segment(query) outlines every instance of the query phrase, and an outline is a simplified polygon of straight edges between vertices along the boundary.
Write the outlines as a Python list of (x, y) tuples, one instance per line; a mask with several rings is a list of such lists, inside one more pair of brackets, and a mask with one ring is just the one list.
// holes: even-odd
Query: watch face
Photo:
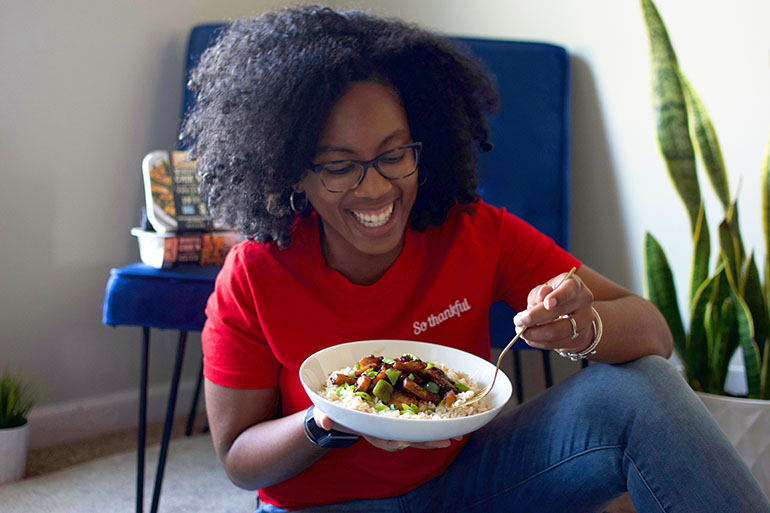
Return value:
[(335, 430), (331, 430), (324, 435), (319, 441), (319, 445), (328, 448), (341, 448), (348, 447), (357, 442), (360, 438), (359, 436)]

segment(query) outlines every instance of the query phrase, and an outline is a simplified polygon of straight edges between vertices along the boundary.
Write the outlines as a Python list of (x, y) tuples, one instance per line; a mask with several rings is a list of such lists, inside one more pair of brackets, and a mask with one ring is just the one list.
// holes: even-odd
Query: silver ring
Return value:
[(575, 321), (571, 316), (567, 315), (566, 318), (570, 321), (571, 325), (572, 331), (570, 335), (570, 339), (572, 340), (576, 339), (579, 335), (577, 331), (577, 326)]

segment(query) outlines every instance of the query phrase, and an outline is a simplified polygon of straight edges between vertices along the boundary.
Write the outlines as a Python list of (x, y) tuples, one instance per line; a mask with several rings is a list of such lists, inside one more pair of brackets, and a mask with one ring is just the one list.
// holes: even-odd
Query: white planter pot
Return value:
[(18, 480), (22, 478), (25, 470), (27, 455), (29, 435), (29, 421), (23, 425), (15, 428), (0, 429), (0, 485), (6, 483)]
[(697, 392), (697, 394), (752, 472), (765, 494), (770, 498), (770, 400), (747, 399)]

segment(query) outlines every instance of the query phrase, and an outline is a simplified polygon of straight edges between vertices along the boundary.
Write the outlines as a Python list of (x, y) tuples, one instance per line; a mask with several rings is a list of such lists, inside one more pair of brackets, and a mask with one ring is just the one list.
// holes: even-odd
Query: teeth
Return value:
[(391, 203), (390, 205), (380, 212), (376, 214), (363, 213), (354, 211), (351, 211), (356, 219), (362, 224), (367, 227), (376, 227), (381, 226), (388, 222), (393, 212), (394, 205)]

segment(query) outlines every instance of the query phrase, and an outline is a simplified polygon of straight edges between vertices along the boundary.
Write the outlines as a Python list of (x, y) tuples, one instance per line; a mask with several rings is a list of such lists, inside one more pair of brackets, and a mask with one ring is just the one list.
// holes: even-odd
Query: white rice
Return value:
[[(443, 401), (438, 405), (425, 401), (419, 401), (417, 413), (407, 412), (388, 408), (379, 410), (375, 409), (375, 404), (382, 404), (377, 398), (374, 402), (368, 401), (359, 396), (354, 394), (353, 387), (341, 387), (332, 383), (328, 378), (325, 385), (319, 394), (326, 399), (351, 409), (382, 416), (400, 418), (434, 420), (464, 417), (490, 410), (487, 397), (477, 402), (470, 404), (465, 403), (477, 395), (482, 388), (465, 374), (434, 362), (435, 366), (442, 370), (449, 378), (466, 386), (470, 389), (457, 395), (457, 399), (451, 407), (447, 407)], [(354, 367), (346, 367), (330, 373), (330, 377), (339, 373), (349, 376), (353, 376), (355, 371)]]

